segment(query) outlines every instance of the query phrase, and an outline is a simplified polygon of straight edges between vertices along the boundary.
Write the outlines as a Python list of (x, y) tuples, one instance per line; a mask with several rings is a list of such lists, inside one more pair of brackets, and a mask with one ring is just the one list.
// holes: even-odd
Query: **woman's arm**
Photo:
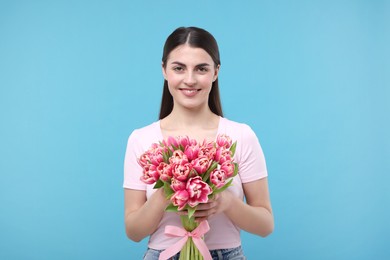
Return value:
[(198, 220), (206, 219), (212, 215), (223, 212), (227, 215), (234, 224), (245, 231), (259, 235), (264, 237), (272, 233), (274, 226), (274, 222), (270, 200), (267, 177), (262, 179), (243, 184), (243, 188), (246, 198), (247, 204), (227, 190), (219, 194), (212, 202), (198, 206), (197, 211), (195, 214)]
[(234, 196), (230, 193), (227, 198), (229, 206), (225, 211), (225, 213), (232, 221), (235, 225), (244, 230), (264, 237), (272, 233), (274, 226), (274, 222), (270, 200), (267, 177), (259, 180), (243, 184), (243, 187), (247, 204), (246, 204), (240, 199)]
[(125, 210), (125, 225), (127, 237), (136, 242), (140, 241), (147, 236), (153, 233), (157, 228), (163, 215), (168, 202), (165, 198), (163, 193), (163, 189), (159, 189), (146, 201), (146, 191), (127, 189), (126, 188), (124, 192)]

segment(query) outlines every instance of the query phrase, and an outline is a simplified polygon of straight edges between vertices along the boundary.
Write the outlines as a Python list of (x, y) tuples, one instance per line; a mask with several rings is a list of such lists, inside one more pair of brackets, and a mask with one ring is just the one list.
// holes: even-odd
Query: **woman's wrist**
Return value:
[(166, 199), (165, 194), (163, 189), (157, 189), (153, 194), (151, 197), (149, 201), (153, 204), (153, 207), (161, 209), (163, 212), (168, 205), (169, 203), (169, 200)]
[(220, 194), (222, 197), (222, 210), (225, 214), (229, 212), (232, 208), (234, 208), (235, 199), (236, 199), (235, 197), (230, 191), (226, 190)]

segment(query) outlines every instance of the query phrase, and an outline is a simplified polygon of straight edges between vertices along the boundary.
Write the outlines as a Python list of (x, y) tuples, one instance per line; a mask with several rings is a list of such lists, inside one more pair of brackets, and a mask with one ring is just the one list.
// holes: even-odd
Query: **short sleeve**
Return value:
[(268, 176), (264, 155), (258, 139), (256, 135), (252, 129), (247, 125), (243, 125), (243, 129), (241, 137), (241, 144), (237, 143), (237, 148), (240, 152), (239, 172), (242, 183), (245, 183), (257, 180)]
[(146, 190), (147, 185), (140, 180), (140, 178), (142, 175), (142, 167), (138, 163), (138, 159), (142, 154), (144, 152), (141, 143), (139, 142), (140, 138), (137, 138), (139, 130), (134, 130), (131, 134), (128, 139), (127, 145), (124, 162), (124, 178), (123, 187), (129, 189), (142, 190)]

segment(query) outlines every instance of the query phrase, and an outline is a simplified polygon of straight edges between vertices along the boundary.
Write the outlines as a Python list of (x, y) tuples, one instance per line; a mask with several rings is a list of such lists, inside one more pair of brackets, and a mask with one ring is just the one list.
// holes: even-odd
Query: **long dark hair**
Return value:
[[(214, 62), (215, 68), (221, 64), (220, 59), (218, 46), (216, 40), (210, 33), (203, 29), (195, 27), (179, 27), (169, 35), (164, 45), (162, 61), (165, 68), (170, 52), (180, 45), (184, 44), (188, 44), (192, 47), (201, 48), (207, 52), (210, 55)], [(212, 83), (212, 87), (209, 96), (208, 104), (212, 112), (219, 116), (223, 116), (222, 108), (220, 98), (218, 82), (218, 78)], [(167, 80), (164, 80), (163, 90), (160, 110), (159, 119), (163, 119), (171, 113), (173, 108), (173, 98), (169, 91)]]

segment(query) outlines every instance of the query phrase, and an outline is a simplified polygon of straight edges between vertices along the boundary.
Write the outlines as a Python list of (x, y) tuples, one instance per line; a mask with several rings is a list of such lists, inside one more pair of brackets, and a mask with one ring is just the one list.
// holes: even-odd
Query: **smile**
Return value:
[(195, 93), (201, 90), (199, 89), (189, 89), (179, 88), (180, 91), (183, 91), (189, 93)]
[(193, 89), (179, 88), (180, 92), (181, 90), (183, 94), (187, 96), (193, 96), (202, 89)]

